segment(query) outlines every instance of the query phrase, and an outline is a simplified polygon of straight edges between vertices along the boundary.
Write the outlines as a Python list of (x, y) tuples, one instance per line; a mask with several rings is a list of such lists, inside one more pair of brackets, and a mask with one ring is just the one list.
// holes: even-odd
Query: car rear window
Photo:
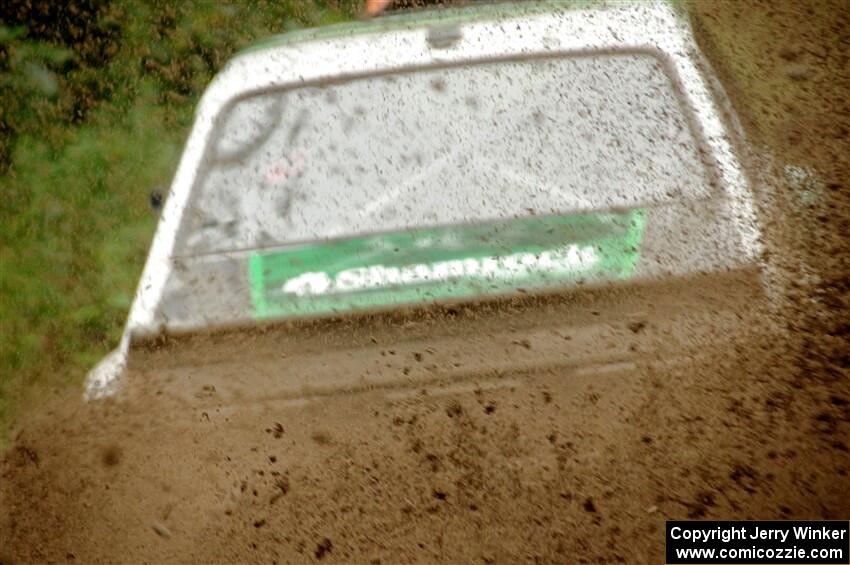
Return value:
[(177, 243), (177, 255), (226, 252), (358, 236), (364, 234), (540, 215), (562, 215), (603, 209), (628, 208), (707, 196), (711, 188), (696, 140), (663, 65), (655, 56), (637, 53), (549, 58), (496, 62), (406, 72), (262, 93), (236, 101), (221, 117), (204, 160)]

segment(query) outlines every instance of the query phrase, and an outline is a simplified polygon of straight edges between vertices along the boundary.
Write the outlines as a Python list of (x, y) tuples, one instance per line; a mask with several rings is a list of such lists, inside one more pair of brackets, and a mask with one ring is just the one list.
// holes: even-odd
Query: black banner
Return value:
[(775, 564), (842, 565), (850, 564), (850, 522), (846, 521), (666, 521), (666, 563), (688, 565), (712, 564), (769, 565)]

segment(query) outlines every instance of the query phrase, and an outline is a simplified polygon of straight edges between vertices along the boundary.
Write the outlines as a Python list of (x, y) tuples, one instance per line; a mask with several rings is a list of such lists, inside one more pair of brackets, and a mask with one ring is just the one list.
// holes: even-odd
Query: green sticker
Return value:
[(530, 290), (562, 287), (580, 281), (625, 279), (631, 277), (638, 259), (644, 224), (644, 210), (636, 209), (625, 212), (564, 216), (533, 217), (476, 225), (463, 225), (367, 236), (291, 247), (285, 250), (253, 254), (248, 263), (255, 319), (342, 312), (359, 309), (508, 293), (520, 288)]

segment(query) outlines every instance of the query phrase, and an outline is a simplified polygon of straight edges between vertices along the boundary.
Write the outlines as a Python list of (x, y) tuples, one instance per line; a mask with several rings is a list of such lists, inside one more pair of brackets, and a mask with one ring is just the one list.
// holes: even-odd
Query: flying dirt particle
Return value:
[(414, 453), (418, 453), (421, 452), (423, 445), (421, 440), (417, 438), (412, 442), (411, 449)]
[(463, 408), (461, 404), (457, 401), (453, 401), (449, 403), (446, 409), (446, 413), (450, 418), (454, 418), (455, 416), (459, 416), (463, 414)]
[(113, 445), (103, 449), (101, 456), (102, 464), (107, 467), (112, 467), (118, 465), (121, 461), (123, 457), (123, 453), (120, 447)]
[(152, 210), (156, 212), (160, 211), (162, 207), (164, 199), (163, 194), (164, 191), (158, 187), (151, 190), (149, 197), (149, 204)]
[(39, 457), (36, 451), (27, 447), (27, 446), (20, 445), (15, 447), (15, 452), (18, 457), (33, 464), (38, 465), (39, 461)]
[(485, 406), (484, 411), (487, 414), (491, 414), (495, 412), (496, 408), (495, 404), (491, 403), (490, 403)]
[(422, 353), (416, 352), (413, 355), (415, 360), (418, 362), (421, 362), (423, 358), (423, 357)]
[(634, 321), (627, 324), (628, 329), (634, 333), (638, 333), (645, 328), (647, 324), (646, 321)]
[(752, 493), (756, 492), (756, 486), (758, 483), (758, 474), (756, 470), (747, 464), (735, 464), (729, 475), (730, 479), (734, 481), (738, 486), (747, 492)]
[(443, 501), (447, 500), (448, 494), (440, 490), (433, 490), (432, 494), (433, 494), (434, 498)]
[(280, 439), (284, 432), (284, 428), (279, 422), (275, 422), (272, 428), (266, 429), (266, 433), (271, 433), (275, 439)]
[(711, 507), (715, 506), (716, 502), (713, 493), (707, 492), (708, 491), (703, 491), (697, 494), (697, 499), (699, 503), (704, 505), (707, 507)]
[(169, 529), (165, 525), (158, 522), (154, 522), (151, 527), (156, 534), (161, 537), (165, 539), (170, 539), (172, 535)]
[(689, 519), (697, 519), (705, 517), (708, 513), (708, 509), (716, 505), (716, 501), (714, 496), (712, 493), (705, 491), (701, 491), (695, 495), (696, 502), (692, 503), (685, 501), (677, 500), (689, 510), (687, 515)]
[(427, 454), (425, 459), (429, 469), (434, 473), (438, 472), (441, 468), (442, 464), (440, 459), (437, 455), (433, 454)]
[(531, 349), (531, 344), (529, 340), (527, 339), (523, 339), (519, 340), (515, 340), (511, 343), (518, 345), (526, 349)]
[(836, 440), (831, 443), (831, 447), (836, 450), (841, 451), (845, 453), (848, 453), (848, 447), (843, 441), (839, 440)]
[(264, 527), (267, 522), (265, 518), (254, 521), (253, 526), (258, 529)]
[(796, 60), (800, 56), (800, 52), (799, 48), (788, 46), (782, 46), (778, 52), (778, 56), (782, 59), (786, 61), (792, 61)]
[(826, 435), (831, 435), (835, 433), (838, 423), (835, 417), (828, 412), (821, 412), (814, 417), (815, 422), (814, 427), (816, 432)]
[(287, 477), (283, 476), (276, 479), (275, 484), (275, 488), (278, 490), (270, 497), (269, 504), (271, 505), (275, 504), (277, 501), (288, 493), (290, 489), (290, 483)]
[(325, 431), (318, 431), (313, 433), (311, 437), (316, 444), (323, 445), (327, 445), (331, 443), (331, 438), (329, 433)]
[(583, 503), (583, 507), (585, 511), (591, 513), (595, 513), (597, 510), (592, 498), (588, 497)]
[(836, 395), (831, 395), (829, 398), (830, 403), (836, 406), (846, 406), (848, 405), (848, 401), (844, 398), (840, 396)]
[(325, 538), (320, 542), (318, 543), (314, 554), (317, 560), (323, 559), (326, 555), (332, 551), (333, 545), (331, 539)]
[(277, 457), (273, 455), (271, 456), (269, 456), (269, 460), (271, 463), (275, 463), (277, 461)]
[(542, 393), (543, 398), (544, 402), (548, 404), (552, 402), (552, 396), (550, 392), (546, 390), (545, 389)]

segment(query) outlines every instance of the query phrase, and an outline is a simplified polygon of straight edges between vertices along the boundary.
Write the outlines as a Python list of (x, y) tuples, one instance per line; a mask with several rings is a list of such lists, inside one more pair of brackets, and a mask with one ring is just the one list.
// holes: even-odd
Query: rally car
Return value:
[[(762, 245), (752, 186), (739, 157), (744, 144), (722, 93), (697, 49), (686, 18), (669, 4), (572, 4), (556, 2), (512, 4), (418, 13), (286, 34), (238, 54), (217, 76), (204, 95), (165, 205), (119, 348), (92, 371), (87, 382), (88, 397), (110, 396), (136, 376), (171, 373), (170, 381), (181, 379), (178, 367), (205, 366), (202, 379), (224, 399), (274, 398), (379, 386), (391, 389), (530, 367), (566, 367), (589, 371), (618, 371), (649, 357), (671, 363), (739, 332), (749, 307), (770, 293), (760, 262)], [(414, 367), (401, 361), (404, 352), (435, 352), (436, 363)], [(198, 353), (199, 338), (217, 344)], [(311, 372), (297, 369), (310, 359)]]

